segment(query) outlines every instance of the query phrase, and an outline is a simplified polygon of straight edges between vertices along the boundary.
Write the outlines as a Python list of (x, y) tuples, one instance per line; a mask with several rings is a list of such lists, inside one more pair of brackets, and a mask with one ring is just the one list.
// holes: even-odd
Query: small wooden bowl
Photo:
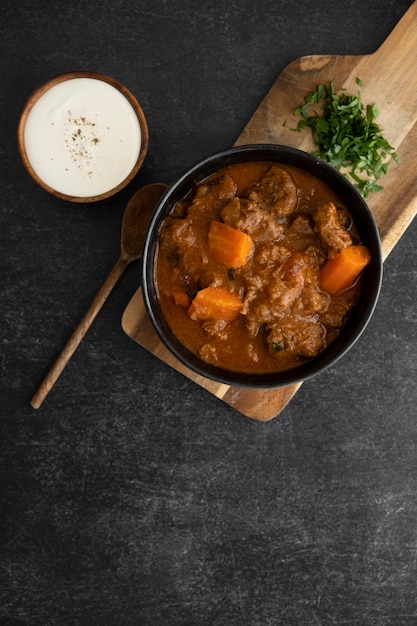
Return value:
[(18, 149), (24, 165), (30, 175), (42, 188), (60, 199), (80, 203), (86, 203), (106, 199), (123, 189), (135, 176), (142, 165), (148, 149), (148, 127), (142, 108), (129, 90), (111, 77), (89, 71), (78, 71), (59, 75), (40, 85), (28, 98), (19, 121), (17, 133)]

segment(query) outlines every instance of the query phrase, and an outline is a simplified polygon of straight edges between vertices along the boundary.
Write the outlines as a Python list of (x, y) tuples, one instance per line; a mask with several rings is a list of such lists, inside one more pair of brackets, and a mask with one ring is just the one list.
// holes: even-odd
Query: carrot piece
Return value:
[(188, 308), (189, 307), (191, 303), (191, 299), (182, 289), (178, 288), (172, 288), (170, 291), (170, 295), (175, 304), (184, 308)]
[(337, 256), (327, 261), (320, 271), (319, 278), (319, 282), (322, 289), (332, 295), (352, 285), (366, 265), (370, 262), (371, 256), (369, 251), (364, 245), (353, 245), (343, 248)]
[(211, 220), (208, 235), (209, 252), (212, 259), (216, 262), (224, 264), (232, 268), (236, 268), (244, 266), (247, 262), (252, 249), (253, 243), (252, 239), (249, 235), (222, 222)]
[(232, 321), (238, 317), (243, 304), (241, 299), (234, 293), (222, 287), (211, 287), (209, 286), (197, 292), (188, 310), (188, 314), (192, 320), (219, 320)]

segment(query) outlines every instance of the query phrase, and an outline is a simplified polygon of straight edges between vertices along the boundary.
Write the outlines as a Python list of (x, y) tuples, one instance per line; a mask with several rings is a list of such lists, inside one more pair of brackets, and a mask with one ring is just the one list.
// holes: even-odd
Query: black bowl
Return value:
[[(149, 226), (144, 245), (142, 271), (142, 287), (144, 302), (153, 325), (163, 343), (176, 358), (194, 372), (213, 380), (230, 385), (260, 388), (269, 388), (287, 385), (306, 380), (332, 365), (354, 345), (366, 327), (374, 311), (381, 287), (383, 262), (379, 234), (371, 212), (363, 198), (348, 180), (332, 166), (312, 155), (290, 147), (272, 144), (258, 144), (236, 147), (210, 155), (193, 166), (169, 187), (157, 206)], [(348, 207), (358, 227), (362, 241), (368, 248), (371, 254), (371, 261), (363, 273), (363, 286), (360, 300), (352, 310), (342, 330), (336, 339), (316, 357), (284, 372), (262, 374), (234, 372), (207, 363), (192, 353), (175, 337), (165, 320), (160, 307), (155, 284), (155, 259), (161, 222), (172, 210), (176, 202), (185, 196), (195, 184), (222, 168), (235, 163), (248, 161), (272, 161), (295, 166), (312, 174), (328, 185)]]

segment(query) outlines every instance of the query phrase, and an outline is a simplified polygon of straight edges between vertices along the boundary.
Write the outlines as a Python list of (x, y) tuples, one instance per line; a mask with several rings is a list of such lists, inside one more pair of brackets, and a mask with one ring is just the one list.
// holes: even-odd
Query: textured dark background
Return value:
[[(417, 528), (416, 251), (417, 222), (411, 225), (386, 262), (382, 294), (370, 326), (351, 352), (335, 367), (305, 384), (279, 417), (266, 424), (248, 420), (154, 358), (129, 339), (120, 328), (121, 315), (139, 283), (137, 263), (129, 268), (40, 411), (31, 410), (29, 399), (118, 257), (120, 225), (125, 202), (140, 185), (155, 181), (170, 182), (200, 156), (231, 146), (279, 73), (294, 58), (310, 54), (365, 54), (375, 52), (410, 5), (410, 0), (296, 0), (177, 0), (41, 2), (3, 0), (0, 10), (1, 308), (0, 320), (1, 365), (0, 624), (7, 625), (267, 626), (272, 625), (348, 624), (376, 626), (417, 624)], [(79, 68), (112, 75), (134, 92), (147, 115), (151, 140), (145, 165), (131, 186), (109, 201), (87, 206), (60, 202), (37, 187), (25, 172), (17, 154), (15, 135), (20, 111), (31, 90), (51, 76)]]

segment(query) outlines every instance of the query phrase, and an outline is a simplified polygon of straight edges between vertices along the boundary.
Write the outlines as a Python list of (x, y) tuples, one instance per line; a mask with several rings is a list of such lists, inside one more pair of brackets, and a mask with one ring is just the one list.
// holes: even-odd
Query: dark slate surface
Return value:
[[(246, 419), (152, 357), (127, 338), (120, 327), (121, 314), (138, 285), (138, 265), (127, 271), (41, 410), (30, 409), (30, 397), (117, 259), (121, 217), (126, 201), (139, 185), (154, 181), (170, 182), (192, 162), (212, 151), (230, 147), (280, 71), (295, 57), (310, 54), (363, 54), (375, 52), (410, 5), (410, 0), (333, 0), (183, 1), (40, 2), (4, 0), (0, 8), (1, 118), (1, 362), (1, 496), (0, 623), (6, 625), (262, 626), (320, 624), (417, 625), (417, 528), (416, 251), (417, 224), (413, 223), (386, 262), (382, 293), (374, 318), (362, 339), (338, 365), (305, 385), (279, 417), (265, 424)], [(24, 171), (17, 154), (15, 132), (21, 107), (31, 91), (50, 76), (74, 69), (89, 69), (114, 76), (134, 92), (147, 114), (151, 144), (144, 168), (129, 188), (108, 202), (83, 207), (58, 201), (38, 188)]]

